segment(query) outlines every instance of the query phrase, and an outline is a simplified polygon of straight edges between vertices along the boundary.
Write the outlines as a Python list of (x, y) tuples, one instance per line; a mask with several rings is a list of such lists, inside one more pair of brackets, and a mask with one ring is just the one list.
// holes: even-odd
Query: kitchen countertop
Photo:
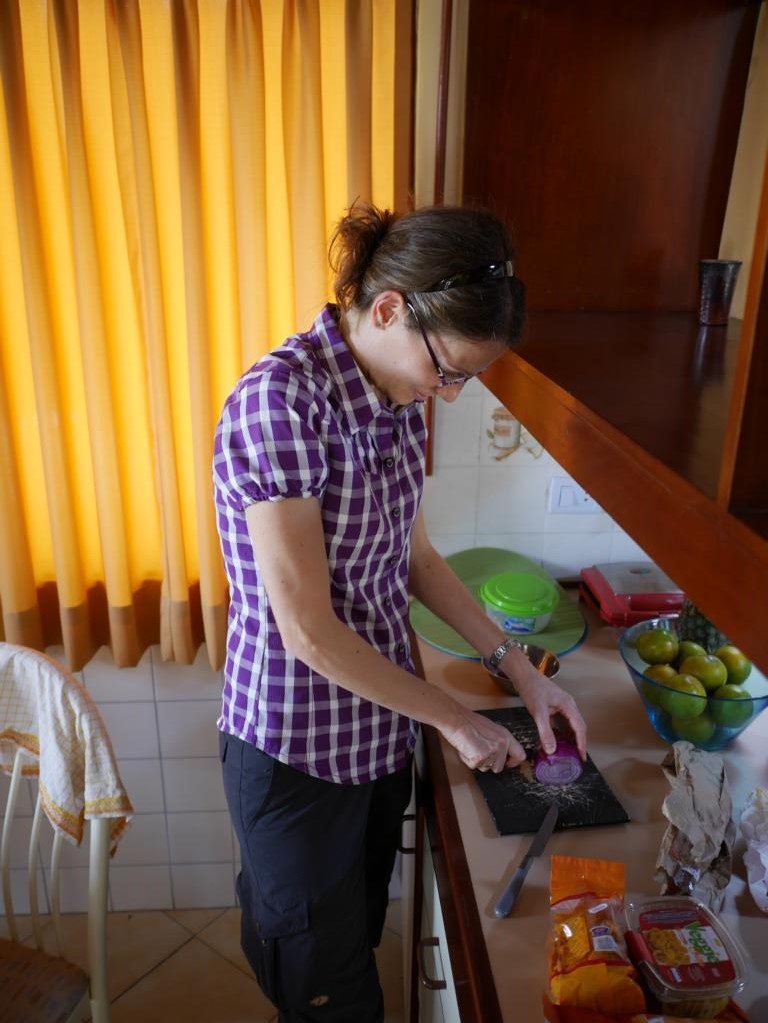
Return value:
[[(603, 623), (595, 613), (583, 608), (589, 633), (581, 647), (562, 657), (557, 682), (574, 695), (588, 724), (590, 756), (630, 815), (629, 824), (578, 828), (554, 833), (542, 857), (534, 861), (511, 916), (499, 921), (492, 910), (531, 841), (531, 835), (499, 836), (476, 780), (441, 736), (432, 744), (430, 756), (442, 755), (503, 1021), (541, 1020), (541, 998), (545, 980), (550, 854), (616, 859), (625, 862), (628, 894), (657, 895), (660, 887), (653, 877), (658, 849), (667, 824), (660, 807), (670, 787), (660, 765), (670, 747), (655, 735), (617, 649), (619, 631)], [(734, 873), (726, 893), (722, 916), (751, 958), (749, 983), (737, 1000), (756, 1023), (768, 1018), (768, 918), (758, 910), (746, 886), (742, 839), (739, 835), (734, 858)], [(420, 641), (419, 645), (426, 677), (475, 710), (521, 703), (500, 691), (479, 663), (451, 657)], [(746, 797), (757, 786), (768, 786), (768, 716), (766, 712), (723, 753), (737, 822)]]

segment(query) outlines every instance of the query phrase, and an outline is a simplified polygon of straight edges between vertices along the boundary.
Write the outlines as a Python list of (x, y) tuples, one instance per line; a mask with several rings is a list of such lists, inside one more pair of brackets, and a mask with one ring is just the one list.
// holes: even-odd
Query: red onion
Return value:
[(582, 762), (577, 748), (569, 740), (558, 737), (555, 751), (551, 754), (546, 754), (542, 748), (538, 751), (534, 763), (534, 776), (539, 783), (554, 785), (564, 785), (574, 781), (581, 775), (583, 768)]

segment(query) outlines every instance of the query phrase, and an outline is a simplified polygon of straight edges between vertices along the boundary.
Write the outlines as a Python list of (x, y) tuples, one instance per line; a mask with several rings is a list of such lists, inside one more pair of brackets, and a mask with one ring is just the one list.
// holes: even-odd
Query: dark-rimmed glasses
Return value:
[[(458, 272), (440, 280), (430, 287), (419, 292), (420, 294), (444, 291), (473, 284), (498, 282), (514, 276), (514, 268), (512, 260), (504, 260)], [(446, 372), (441, 365), (431, 344), (421, 320), (410, 300), (405, 296), (406, 305), (416, 321), (438, 377), (438, 387), (460, 386), (479, 374), (454, 374)]]
[(424, 327), (412, 303), (406, 298), (406, 305), (416, 321), (438, 377), (438, 387), (441, 388), (452, 386), (459, 386), (474, 378), (478, 374), (455, 374), (446, 372), (441, 365), (429, 340)]

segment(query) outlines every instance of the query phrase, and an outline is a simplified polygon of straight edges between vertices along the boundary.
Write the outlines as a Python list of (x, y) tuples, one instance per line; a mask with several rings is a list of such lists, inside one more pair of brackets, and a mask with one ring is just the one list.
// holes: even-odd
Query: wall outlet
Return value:
[(552, 514), (601, 514), (603, 510), (591, 496), (571, 478), (567, 476), (554, 476), (551, 481), (548, 496), (548, 512)]

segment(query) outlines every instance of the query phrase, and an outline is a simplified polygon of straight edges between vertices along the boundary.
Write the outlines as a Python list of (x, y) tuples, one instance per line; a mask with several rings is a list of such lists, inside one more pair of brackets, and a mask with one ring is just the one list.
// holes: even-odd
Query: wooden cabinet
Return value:
[(531, 308), (526, 343), (493, 366), (482, 379), (550, 453), (760, 667), (768, 669), (768, 632), (763, 621), (768, 602), (768, 320), (768, 170), (764, 179), (743, 319), (725, 328), (700, 328), (697, 317), (697, 262), (718, 254), (759, 6), (714, 0), (688, 5), (644, 0), (625, 6), (594, 0), (581, 4), (490, 1), (470, 8), (464, 199), (484, 202), (505, 213), (517, 230), (520, 274), (529, 286)]
[[(416, 751), (416, 838), (414, 859), (407, 869), (414, 882), (413, 925), (404, 932), (404, 945), (409, 951), (410, 984), (406, 994), (406, 1019), (411, 1023), (501, 1023), (502, 1017), (466, 859), (437, 731), (423, 725)], [(424, 977), (439, 984), (431, 989), (422, 982)], [(421, 675), (423, 670), (417, 657)]]
[(726, 209), (760, 4), (725, 0), (698, 0), (694, 3), (641, 0), (620, 4), (607, 0), (483, 0), (469, 7), (463, 192), (466, 199), (481, 201), (504, 213), (512, 225), (519, 254), (519, 268), (534, 310), (680, 311), (694, 308), (698, 285), (697, 259), (717, 256)]
[(419, 1023), (461, 1023), (446, 929), (438, 889), (431, 847), (426, 833), (423, 837), (422, 908), (420, 938), (417, 947), (417, 963), (419, 975), (418, 999), (419, 1003)]

